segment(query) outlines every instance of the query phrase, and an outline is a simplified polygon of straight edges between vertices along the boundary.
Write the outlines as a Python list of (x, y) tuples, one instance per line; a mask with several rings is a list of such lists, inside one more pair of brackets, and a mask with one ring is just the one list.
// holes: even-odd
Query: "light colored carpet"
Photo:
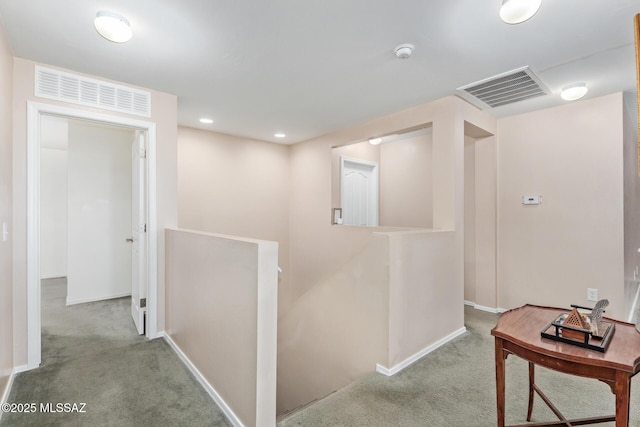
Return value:
[(136, 333), (130, 313), (130, 298), (124, 298), (65, 307), (66, 284), (63, 279), (43, 280), (42, 289), (42, 363), (39, 368), (16, 376), (8, 402), (19, 403), (39, 403), (86, 403), (86, 413), (47, 413), (21, 414), (5, 413), (0, 421), (1, 426), (231, 426), (223, 414), (163, 339), (149, 341)]
[[(379, 427), (388, 426), (470, 427), (488, 427), (496, 425), (494, 341), (490, 333), (498, 316), (465, 307), (465, 322), (468, 332), (392, 377), (374, 374), (357, 383), (336, 392), (310, 406), (279, 421), (279, 427), (308, 426)], [(614, 414), (614, 397), (607, 385), (598, 381), (566, 375), (541, 368), (536, 368), (536, 382), (558, 408), (569, 418)], [(506, 423), (513, 424), (526, 422), (526, 409), (528, 394), (528, 364), (514, 355), (507, 359), (506, 377)], [(630, 426), (640, 427), (640, 382), (637, 376), (632, 382), (631, 419)], [(557, 418), (536, 395), (532, 421), (556, 421)], [(615, 423), (604, 423), (599, 426), (613, 426)]]
[[(129, 298), (65, 307), (65, 282), (53, 280), (43, 282), (43, 362), (40, 368), (17, 375), (8, 401), (27, 403), (87, 402), (85, 414), (4, 414), (0, 426), (231, 426), (229, 422), (163, 340), (149, 341), (137, 335), (130, 317)], [(491, 330), (498, 316), (465, 307), (466, 334), (430, 354), (393, 377), (374, 374), (278, 421), (278, 427), (306, 426), (383, 427), (387, 426), (468, 427), (496, 426), (494, 352)], [(613, 397), (608, 386), (597, 381), (570, 376), (538, 368), (537, 383), (568, 418), (611, 414), (615, 411)], [(507, 360), (507, 423), (525, 422), (527, 395), (527, 363), (513, 356)], [(634, 378), (632, 386), (631, 426), (640, 427), (640, 380)], [(552, 421), (556, 418), (537, 396), (533, 416), (535, 421)]]

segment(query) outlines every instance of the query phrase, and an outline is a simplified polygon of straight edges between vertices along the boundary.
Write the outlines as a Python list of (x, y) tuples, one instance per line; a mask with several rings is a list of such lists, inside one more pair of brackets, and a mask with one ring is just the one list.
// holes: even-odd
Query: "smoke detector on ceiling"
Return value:
[(405, 44), (401, 44), (397, 46), (394, 50), (395, 53), (398, 58), (403, 59), (408, 59), (412, 54), (414, 49), (414, 45), (406, 43)]

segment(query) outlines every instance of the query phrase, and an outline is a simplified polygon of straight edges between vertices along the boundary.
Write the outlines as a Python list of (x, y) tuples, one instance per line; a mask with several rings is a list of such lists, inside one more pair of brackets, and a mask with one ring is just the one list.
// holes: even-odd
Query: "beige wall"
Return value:
[(640, 302), (635, 302), (635, 311), (633, 307), (639, 285), (640, 273), (635, 269), (640, 269), (640, 181), (638, 163), (638, 122), (636, 94), (630, 93), (624, 93), (624, 114), (623, 118), (624, 126), (624, 146), (623, 150), (624, 162), (624, 260), (625, 300), (626, 304), (625, 319), (636, 321)]
[(380, 194), (379, 223), (382, 226), (433, 228), (432, 140), (432, 133), (380, 144)]
[(497, 217), (497, 140), (495, 136), (482, 135), (475, 138), (474, 146), (475, 164), (475, 223), (474, 227), (475, 249), (475, 306), (493, 308), (497, 308), (497, 232), (498, 228)]
[(432, 141), (432, 135), (429, 133), (416, 136), (403, 138), (377, 145), (372, 145), (367, 140), (332, 148), (332, 207), (341, 207), (341, 165), (340, 160), (342, 156), (375, 162), (379, 167), (379, 225), (393, 227), (433, 228), (433, 224)]
[(369, 234), (362, 243), (363, 247), (336, 266), (336, 270), (326, 272), (316, 285), (297, 300), (294, 306), (287, 311), (280, 310), (278, 322), (278, 377), (277, 410), (279, 414), (322, 397), (373, 371), (378, 363), (387, 363), (389, 331), (389, 243), (386, 237)]
[[(500, 227), (498, 231), (499, 307), (512, 308), (527, 303), (567, 307), (571, 304), (586, 305), (586, 288), (599, 288), (599, 297), (610, 300), (609, 316), (623, 319), (625, 312), (624, 289), (623, 164), (622, 94), (613, 95), (576, 102), (558, 107), (500, 119), (498, 123), (498, 177), (499, 187), (498, 218)], [(537, 206), (523, 206), (520, 198), (525, 195), (542, 195), (542, 204)]]
[[(454, 139), (452, 127), (454, 122), (455, 104), (461, 101), (455, 98), (446, 98), (391, 115), (306, 142), (291, 146), (291, 190), (290, 227), (291, 244), (290, 249), (291, 281), (297, 284), (288, 297), (293, 301), (305, 293), (328, 272), (334, 271), (336, 267), (362, 249), (364, 242), (373, 230), (367, 228), (331, 225), (332, 191), (331, 147), (344, 145), (354, 141), (366, 139), (370, 135), (392, 133), (426, 123), (434, 123), (434, 142), (442, 140), (440, 145), (447, 146)], [(434, 227), (454, 228), (455, 214), (449, 203), (453, 200), (454, 178), (436, 181), (437, 174), (434, 170), (434, 194), (433, 205)], [(453, 156), (446, 156), (453, 159), (437, 169), (445, 169), (441, 174), (456, 175), (448, 170), (456, 166)], [(439, 190), (440, 186), (448, 187), (449, 191)], [(436, 217), (443, 218), (439, 223)]]
[(464, 128), (465, 135), (464, 160), (464, 240), (465, 264), (464, 268), (465, 282), (465, 300), (478, 308), (494, 310), (497, 305), (497, 278), (496, 263), (497, 251), (496, 244), (497, 222), (497, 180), (496, 176), (497, 162), (497, 154), (496, 139), (493, 133), (465, 121)]
[[(14, 84), (13, 111), (13, 215), (14, 219), (13, 262), (13, 278), (14, 364), (19, 366), (27, 363), (27, 259), (27, 217), (27, 101), (61, 105), (74, 109), (96, 111), (108, 114), (118, 114), (72, 104), (67, 104), (34, 97), (34, 62), (15, 57), (13, 71)], [(164, 236), (163, 231), (165, 227), (172, 227), (176, 225), (177, 168), (176, 163), (177, 119), (177, 100), (175, 96), (151, 90), (151, 118), (145, 119), (156, 123), (157, 199), (157, 224), (158, 250), (157, 267), (158, 289), (158, 314), (157, 325), (158, 331), (164, 330)], [(142, 119), (137, 116), (132, 116), (136, 119)]]
[(0, 237), (0, 401), (3, 397), (11, 373), (14, 367), (13, 350), (12, 271), (12, 244), (13, 240), (12, 219), (12, 110), (13, 76), (13, 55), (8, 43), (2, 25), (0, 25), (0, 92), (3, 96), (0, 96), (0, 236), (2, 232), (2, 223), (7, 223), (9, 234), (7, 240), (3, 242)]
[(385, 359), (381, 361), (383, 367), (391, 369), (424, 350), (435, 343), (453, 334), (464, 330), (463, 313), (463, 288), (457, 280), (455, 269), (460, 255), (454, 231), (413, 231), (401, 232), (385, 233), (389, 240), (389, 254), (390, 258), (388, 315), (389, 319), (387, 348), (388, 352)]
[(167, 325), (166, 332), (172, 341), (200, 372), (237, 419), (245, 426), (275, 426), (276, 381), (277, 303), (277, 243), (181, 230), (166, 230), (167, 253)]
[(246, 139), (184, 127), (179, 127), (178, 132), (178, 225), (182, 228), (274, 241), (279, 243), (279, 262), (283, 272), (280, 277), (280, 289), (286, 289), (290, 275), (288, 258), (289, 238), (288, 213), (289, 197), (289, 146)]
[[(288, 302), (287, 308), (281, 308), (279, 316), (278, 397), (278, 413), (282, 412), (321, 397), (357, 378), (363, 372), (374, 367), (360, 366), (356, 369), (350, 355), (357, 351), (361, 354), (377, 354), (377, 341), (363, 344), (358, 341), (348, 339), (350, 317), (330, 320), (343, 325), (344, 336), (338, 335), (314, 343), (295, 326), (308, 323), (310, 317), (334, 312), (332, 305), (341, 300), (341, 293), (349, 295), (355, 292), (346, 274), (342, 279), (342, 285), (333, 283), (338, 272), (368, 251), (373, 232), (386, 230), (372, 227), (332, 226), (330, 221), (332, 204), (332, 147), (345, 145), (353, 141), (364, 140), (371, 135), (386, 135), (429, 123), (433, 123), (433, 228), (452, 230), (451, 258), (447, 264), (451, 295), (459, 297), (459, 305), (439, 320), (444, 324), (461, 327), (463, 323), (464, 250), (463, 233), (463, 180), (465, 119), (494, 134), (496, 124), (494, 118), (457, 98), (449, 97), (387, 116), (296, 145), (291, 147), (290, 263), (292, 285), (280, 299)], [(374, 306), (378, 293), (374, 282), (370, 282), (372, 293), (362, 292), (360, 304)], [(418, 261), (429, 255), (419, 244), (404, 253)], [(369, 262), (354, 273), (366, 278), (368, 269), (378, 269), (377, 265)], [(327, 351), (320, 350), (322, 346), (334, 348), (331, 361), (326, 361)], [(333, 367), (317, 373), (316, 366)], [(411, 276), (410, 280), (417, 280), (417, 276)]]
[(476, 229), (475, 225), (476, 205), (475, 176), (475, 139), (465, 135), (464, 160), (464, 246), (464, 298), (466, 302), (475, 303), (476, 299)]
[[(455, 283), (456, 247), (455, 232), (433, 232), (429, 230), (395, 231), (381, 231), (377, 229), (366, 240), (362, 249), (337, 267), (336, 271), (328, 272), (316, 286), (299, 299), (291, 310), (279, 316), (279, 332), (278, 413), (292, 409), (337, 390), (371, 372), (379, 365), (385, 370), (394, 372), (403, 368), (409, 359), (450, 335), (462, 329), (462, 288)], [(438, 328), (425, 328), (424, 324), (438, 323)]]

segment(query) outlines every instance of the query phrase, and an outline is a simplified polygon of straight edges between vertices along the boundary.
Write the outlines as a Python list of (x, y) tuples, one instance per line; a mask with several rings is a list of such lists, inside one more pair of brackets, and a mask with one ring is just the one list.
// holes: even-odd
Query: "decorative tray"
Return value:
[(606, 350), (615, 331), (615, 324), (607, 321), (600, 321), (596, 332), (591, 329), (585, 329), (566, 325), (564, 323), (567, 317), (571, 313), (563, 313), (544, 328), (541, 332), (541, 337), (593, 350), (604, 353)]

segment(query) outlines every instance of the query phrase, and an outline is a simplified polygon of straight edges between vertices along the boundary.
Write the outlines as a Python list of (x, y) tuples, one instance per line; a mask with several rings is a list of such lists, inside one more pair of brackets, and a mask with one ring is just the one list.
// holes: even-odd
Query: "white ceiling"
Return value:
[[(620, 91), (635, 91), (635, 61), (633, 39), (633, 16), (640, 11), (639, 0), (543, 0), (541, 10), (525, 24), (506, 25), (498, 17), (501, 0), (321, 0), (215, 0), (106, 0), (98, 2), (83, 0), (0, 0), (0, 15), (15, 56), (178, 95), (178, 124), (246, 137), (289, 144), (306, 140), (347, 126), (456, 93), (455, 88), (528, 65), (553, 94), (491, 110), (499, 117), (560, 104), (559, 90), (568, 83), (583, 81), (589, 86), (588, 98)], [(107, 9), (123, 14), (131, 23), (134, 38), (126, 44), (110, 43), (98, 35), (92, 24), (97, 11)], [(403, 42), (415, 44), (415, 53), (408, 61), (396, 58), (392, 49)], [(214, 125), (202, 125), (197, 121), (202, 116), (214, 118)], [(273, 138), (276, 131), (288, 134), (283, 140)]]

